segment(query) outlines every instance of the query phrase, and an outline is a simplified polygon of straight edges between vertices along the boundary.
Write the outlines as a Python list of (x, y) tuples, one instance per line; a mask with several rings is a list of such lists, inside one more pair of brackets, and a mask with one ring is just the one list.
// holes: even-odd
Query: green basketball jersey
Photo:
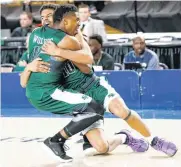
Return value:
[(61, 88), (60, 84), (63, 66), (64, 66), (64, 62), (61, 62), (57, 61), (52, 57), (44, 53), (41, 49), (43, 44), (47, 41), (52, 41), (56, 44), (57, 44), (63, 39), (66, 34), (63, 31), (50, 28), (47, 26), (43, 26), (43, 27), (35, 29), (30, 36), (29, 43), (28, 52), (29, 50), (29, 60), (30, 62), (39, 57), (40, 58), (44, 61), (50, 63), (50, 67), (51, 71), (48, 73), (35, 73), (33, 72), (30, 77), (26, 88), (26, 96), (31, 99), (35, 99), (39, 100), (42, 99), (44, 93), (53, 93), (56, 88)]
[(28, 51), (25, 51), (22, 56), (19, 60), (16, 66), (13, 70), (13, 72), (20, 72), (24, 71), (25, 67), (25, 66), (20, 65), (20, 62), (23, 61), (25, 61), (28, 65), (29, 61), (29, 55)]
[(93, 75), (93, 71), (90, 72), (90, 74), (85, 74), (80, 71), (72, 62), (68, 61), (67, 61), (64, 67), (63, 73), (64, 81), (64, 86), (67, 88), (75, 89), (75, 90), (79, 91), (79, 88), (81, 88), (81, 86), (88, 82), (92, 76)]

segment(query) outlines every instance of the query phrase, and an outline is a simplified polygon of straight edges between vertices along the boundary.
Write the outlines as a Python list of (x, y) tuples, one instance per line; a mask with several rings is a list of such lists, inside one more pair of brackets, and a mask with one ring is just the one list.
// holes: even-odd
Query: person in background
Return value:
[(28, 33), (32, 33), (31, 32), (33, 28), (33, 17), (31, 13), (29, 12), (23, 12), (20, 16), (20, 27), (18, 27), (15, 29), (13, 31), (11, 35), (13, 37), (23, 37), (27, 36)]
[(93, 65), (97, 66), (101, 66), (103, 70), (114, 70), (114, 62), (113, 57), (106, 53), (102, 51), (103, 41), (102, 37), (99, 35), (94, 35), (89, 38), (89, 42), (88, 42), (92, 53), (93, 55), (94, 60), (95, 64)]
[(107, 42), (107, 37), (104, 25), (104, 22), (101, 20), (92, 19), (90, 16), (91, 16), (89, 8), (89, 6), (85, 4), (81, 4), (78, 8), (78, 12), (80, 20), (80, 30), (82, 31), (83, 35), (87, 36), (87, 38), (88, 38), (93, 35), (95, 34), (99, 34), (103, 39), (104, 42)]
[[(27, 49), (23, 54), (21, 58), (19, 60), (16, 66), (13, 70), (13, 72), (25, 71), (24, 70), (24, 69), (28, 63), (29, 61), (29, 54)], [(26, 40), (26, 48), (28, 48), (28, 43), (30, 34), (28, 34)]]
[[(29, 57), (29, 53), (27, 49), (23, 54), (22, 56), (19, 60), (17, 64), (13, 70), (13, 72), (23, 72), (28, 63), (29, 63), (30, 69), (35, 72), (39, 72), (46, 73), (49, 71), (49, 63), (47, 63), (41, 60), (43, 59), (39, 58), (38, 58), (33, 61), (33, 63), (30, 63)], [(29, 42), (30, 32), (27, 36), (26, 41), (26, 48), (28, 48)]]
[(137, 35), (137, 36), (133, 38), (132, 43), (133, 41), (132, 47), (133, 45), (133, 51), (130, 51), (124, 58), (123, 62), (126, 63), (132, 63), (136, 62), (139, 63), (144, 64), (144, 68), (146, 68), (148, 70), (155, 70), (159, 69), (159, 60), (157, 54), (151, 50), (147, 48), (146, 47), (145, 39), (141, 35)]

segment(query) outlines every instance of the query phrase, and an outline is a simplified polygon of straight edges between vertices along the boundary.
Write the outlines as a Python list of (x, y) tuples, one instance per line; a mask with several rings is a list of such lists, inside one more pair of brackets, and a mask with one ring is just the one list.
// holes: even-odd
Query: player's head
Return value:
[(42, 25), (46, 25), (46, 24), (50, 26), (51, 27), (53, 27), (53, 17), (54, 11), (55, 11), (57, 6), (53, 4), (44, 4), (46, 5), (42, 5), (42, 7), (40, 9), (41, 21)]
[(91, 14), (90, 13), (89, 6), (85, 4), (81, 4), (78, 8), (79, 17), (81, 22), (87, 21)]
[(96, 53), (100, 52), (103, 44), (103, 40), (101, 36), (99, 35), (94, 35), (90, 37), (89, 40), (89, 44), (92, 54), (95, 55)]
[(136, 54), (141, 55), (144, 51), (146, 46), (144, 37), (140, 36), (142, 35), (137, 35), (137, 36), (133, 38), (133, 48)]
[(68, 34), (73, 36), (73, 35), (77, 34), (77, 31), (79, 27), (79, 19), (76, 14), (77, 10), (77, 8), (73, 5), (68, 4), (66, 5), (62, 5), (58, 6), (56, 10), (55, 9), (54, 18), (54, 24), (59, 26), (58, 27), (58, 28), (64, 31)]

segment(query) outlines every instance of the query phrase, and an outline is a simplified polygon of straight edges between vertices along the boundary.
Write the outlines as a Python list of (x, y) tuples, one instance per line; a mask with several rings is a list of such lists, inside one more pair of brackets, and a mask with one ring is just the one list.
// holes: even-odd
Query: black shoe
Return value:
[(92, 146), (85, 135), (83, 135), (83, 141), (84, 141), (83, 145), (83, 149), (84, 151), (89, 148), (92, 148)]
[(52, 142), (50, 137), (48, 138), (44, 141), (44, 144), (51, 149), (56, 156), (60, 157), (60, 160), (63, 162), (71, 162), (73, 160), (72, 157), (67, 156), (66, 153), (64, 149), (64, 143), (62, 142)]

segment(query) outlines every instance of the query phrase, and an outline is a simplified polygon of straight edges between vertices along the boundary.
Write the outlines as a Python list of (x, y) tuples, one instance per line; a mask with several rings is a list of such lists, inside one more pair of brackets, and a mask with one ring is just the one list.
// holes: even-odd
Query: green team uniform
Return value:
[(25, 67), (26, 66), (21, 66), (20, 63), (21, 61), (25, 61), (28, 65), (29, 59), (29, 55), (28, 51), (25, 51), (22, 56), (19, 60), (16, 66), (13, 70), (13, 72), (17, 72), (24, 71)]
[(29, 54), (29, 58), (30, 62), (37, 58), (37, 57), (41, 58), (44, 62), (49, 62), (51, 66), (51, 71), (48, 73), (31, 73), (26, 89), (26, 95), (33, 106), (40, 110), (49, 111), (53, 113), (60, 113), (58, 114), (70, 113), (74, 111), (78, 111), (85, 107), (92, 99), (85, 95), (76, 92), (70, 89), (64, 89), (62, 85), (60, 85), (62, 76), (62, 70), (65, 63), (57, 61), (52, 57), (42, 52), (41, 47), (45, 42), (50, 40), (57, 44), (64, 38), (66, 34), (62, 31), (53, 29), (48, 27), (49, 26), (45, 26), (40, 28), (35, 29), (30, 36), (29, 43), (29, 49), (28, 47)]
[(76, 90), (81, 93), (83, 93), (88, 96), (95, 100), (98, 103), (104, 105), (104, 107), (108, 112), (108, 105), (110, 101), (114, 98), (119, 96), (119, 94), (115, 91), (116, 90), (109, 85), (107, 81), (104, 77), (98, 77), (94, 74), (93, 70), (90, 74), (85, 74), (80, 71), (76, 66), (74, 66), (72, 62), (68, 61), (67, 61), (63, 71), (64, 81), (64, 87)]

